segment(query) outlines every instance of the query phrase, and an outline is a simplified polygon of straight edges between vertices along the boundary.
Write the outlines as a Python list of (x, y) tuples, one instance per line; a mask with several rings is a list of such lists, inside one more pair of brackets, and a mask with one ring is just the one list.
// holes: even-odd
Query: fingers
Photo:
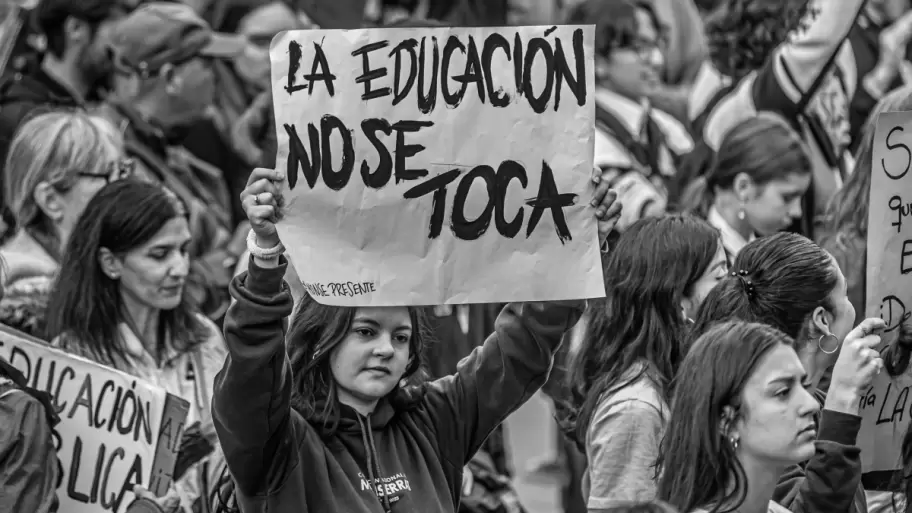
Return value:
[(886, 327), (885, 322), (879, 318), (866, 318), (850, 332), (847, 338), (853, 339), (860, 339), (872, 334), (882, 332)]
[(261, 180), (265, 180), (271, 182), (280, 182), (284, 180), (285, 176), (283, 172), (278, 170), (263, 168), (255, 168), (251, 173), (248, 179), (248, 187)]
[(614, 190), (609, 190), (603, 199), (601, 204), (596, 211), (597, 220), (604, 221), (620, 215), (622, 207), (622, 203), (617, 198), (617, 194)]
[(277, 221), (276, 216), (276, 208), (272, 205), (256, 205), (247, 209), (248, 218), (252, 228), (256, 231), (265, 228), (269, 225), (273, 224)]

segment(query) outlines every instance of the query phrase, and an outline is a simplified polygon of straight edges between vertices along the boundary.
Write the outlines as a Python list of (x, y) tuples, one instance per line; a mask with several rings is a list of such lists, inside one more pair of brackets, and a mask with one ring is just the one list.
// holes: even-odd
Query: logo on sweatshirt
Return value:
[(370, 479), (362, 473), (357, 473), (361, 483), (361, 491), (372, 490), (379, 497), (388, 497), (390, 503), (398, 501), (401, 495), (408, 491), (411, 491), (411, 486), (405, 474), (401, 473), (386, 477), (379, 478), (375, 478), (373, 484), (370, 483)]

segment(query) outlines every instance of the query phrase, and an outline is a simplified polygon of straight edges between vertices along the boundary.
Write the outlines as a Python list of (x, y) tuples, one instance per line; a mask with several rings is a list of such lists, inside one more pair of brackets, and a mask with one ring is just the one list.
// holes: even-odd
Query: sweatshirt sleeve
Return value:
[(791, 37), (777, 48), (772, 57), (762, 69), (753, 85), (754, 102), (758, 110), (780, 111), (790, 116), (797, 115), (794, 109), (839, 52), (866, 1), (862, 0), (811, 0), (809, 6), (811, 10), (806, 29), (794, 32)]
[(583, 307), (582, 300), (546, 303), (511, 303), (506, 306), (495, 321), (495, 330), (484, 343), (458, 364), (457, 373), (432, 382), (424, 399), (441, 444), (441, 454), (455, 467), (462, 468), (479, 448), (491, 431), (542, 387), (548, 377), (554, 356), (560, 344), (563, 334), (571, 328), (580, 317)]
[(655, 406), (641, 400), (627, 400), (617, 404), (601, 406), (594, 413), (587, 437), (587, 449), (589, 484), (587, 503), (589, 509), (607, 509), (622, 503), (652, 501), (656, 495), (655, 467), (664, 427), (662, 414)]
[(861, 417), (823, 409), (821, 414), (820, 427), (814, 456), (809, 460), (804, 468), (798, 465), (788, 468), (779, 481), (775, 490), (773, 499), (795, 513), (849, 513), (852, 509), (855, 494), (861, 480), (862, 471), (859, 447), (855, 446), (857, 435), (861, 426)]
[(215, 428), (231, 474), (240, 489), (250, 495), (267, 491), (277, 472), (290, 462), (285, 459), (295, 457), (296, 451), (280, 450), (282, 446), (291, 443), (290, 410), (291, 386), (291, 372), (285, 349), (283, 321), (292, 312), (292, 297), (283, 281), (287, 263), (283, 259), (282, 265), (271, 269), (260, 268), (251, 260), (247, 272), (234, 278), (230, 286), (230, 293), (236, 301), (226, 314), (224, 330), (228, 355), (221, 370), (216, 377), (212, 405)]

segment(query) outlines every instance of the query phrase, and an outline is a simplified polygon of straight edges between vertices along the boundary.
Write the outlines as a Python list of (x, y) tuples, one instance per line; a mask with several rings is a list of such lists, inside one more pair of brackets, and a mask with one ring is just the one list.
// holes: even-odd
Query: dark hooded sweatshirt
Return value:
[(509, 304), (497, 318), (494, 332), (459, 365), (457, 373), (431, 382), (419, 404), (408, 409), (398, 409), (382, 399), (372, 414), (365, 417), (343, 405), (338, 431), (325, 434), (321, 422), (310, 423), (291, 407), (292, 372), (285, 350), (283, 319), (292, 312), (292, 296), (283, 282), (287, 262), (274, 269), (262, 269), (251, 260), (248, 272), (232, 280), (231, 293), (236, 300), (225, 319), (225, 333), (229, 356), (215, 383), (213, 414), (219, 439), (235, 482), (238, 504), (245, 513), (311, 513), (334, 512), (357, 513), (455, 513), (458, 509), (463, 468), (493, 429), (535, 393), (547, 379), (553, 356), (564, 334), (579, 318), (583, 302)]

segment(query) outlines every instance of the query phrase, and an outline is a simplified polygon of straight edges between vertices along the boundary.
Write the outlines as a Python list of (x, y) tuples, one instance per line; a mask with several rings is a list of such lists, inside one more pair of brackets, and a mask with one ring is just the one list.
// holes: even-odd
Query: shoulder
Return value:
[(667, 418), (668, 408), (657, 385), (645, 374), (620, 389), (602, 395), (593, 415), (592, 426), (609, 421), (613, 419), (624, 418), (625, 420), (638, 419), (643, 422), (664, 424), (664, 419)]
[(659, 126), (665, 136), (668, 147), (676, 153), (681, 154), (690, 152), (693, 148), (693, 141), (689, 132), (680, 121), (666, 112), (656, 109), (654, 109), (652, 114), (653, 118)]
[(39, 400), (27, 392), (12, 384), (12, 382), (0, 380), (0, 409), (3, 413), (4, 422), (6, 425), (13, 424), (17, 424), (26, 426), (37, 424), (44, 416), (43, 412), (44, 407)]
[(632, 160), (626, 148), (612, 135), (604, 131), (597, 128), (595, 132), (594, 145), (594, 165), (601, 168), (615, 167), (620, 168), (627, 168), (632, 166)]
[(215, 368), (220, 369), (227, 354), (227, 347), (222, 332), (214, 322), (202, 314), (197, 314), (197, 319), (201, 326), (202, 341), (197, 347), (203, 362), (204, 367), (208, 369)]
[(27, 278), (37, 276), (52, 276), (58, 271), (58, 265), (36, 241), (24, 230), (20, 230), (0, 248), (0, 254), (4, 262), (4, 281), (7, 286), (11, 283), (22, 278)]
[(751, 73), (743, 79), (716, 104), (707, 117), (702, 136), (710, 148), (717, 150), (721, 146), (721, 142), (731, 129), (740, 123), (757, 115), (757, 109), (753, 99), (753, 85), (756, 80), (756, 73)]
[(779, 504), (771, 500), (768, 507), (768, 513), (790, 513), (790, 510)]

